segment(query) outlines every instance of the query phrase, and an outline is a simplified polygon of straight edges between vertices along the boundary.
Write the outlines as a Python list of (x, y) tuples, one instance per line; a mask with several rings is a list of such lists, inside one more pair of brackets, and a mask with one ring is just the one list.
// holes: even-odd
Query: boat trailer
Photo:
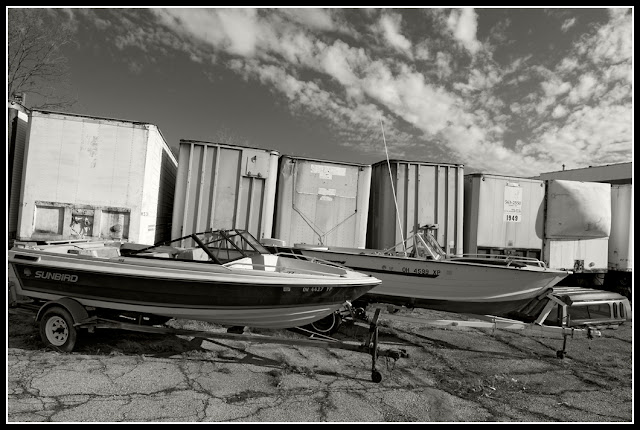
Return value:
[[(553, 287), (532, 300), (520, 313), (524, 320), (488, 315), (467, 314), (472, 320), (429, 319), (420, 317), (396, 315), (392, 311), (384, 315), (384, 319), (399, 321), (451, 329), (481, 328), (493, 330), (522, 330), (530, 334), (563, 338), (562, 349), (556, 351), (557, 358), (564, 359), (567, 355), (567, 339), (582, 338), (591, 339), (602, 336), (600, 329), (619, 325), (631, 320), (631, 310), (629, 301), (626, 297), (614, 292), (581, 287)], [(368, 318), (371, 309), (375, 309), (376, 318), (379, 318), (379, 310), (384, 308), (396, 310), (397, 305), (371, 304), (366, 313)]]
[[(208, 340), (227, 340), (304, 346), (328, 349), (340, 349), (370, 354), (371, 358), (371, 380), (375, 383), (382, 382), (382, 375), (376, 368), (378, 357), (388, 357), (396, 361), (400, 358), (408, 357), (406, 350), (383, 348), (379, 341), (378, 319), (380, 314), (379, 309), (369, 323), (369, 332), (363, 342), (342, 341), (311, 332), (303, 328), (297, 328), (304, 333), (310, 333), (314, 335), (308, 339), (289, 339), (275, 336), (247, 335), (230, 331), (225, 333), (175, 328), (157, 325), (152, 325), (154, 316), (139, 316), (136, 323), (123, 322), (97, 315), (90, 316), (86, 308), (74, 299), (64, 298), (47, 302), (40, 306), (30, 303), (18, 303), (14, 306), (18, 311), (36, 313), (35, 319), (39, 324), (41, 340), (48, 346), (62, 352), (72, 352), (75, 345), (79, 329), (85, 329), (91, 334), (97, 329), (115, 329), (146, 333), (189, 336)], [(316, 337), (321, 335), (324, 339)]]

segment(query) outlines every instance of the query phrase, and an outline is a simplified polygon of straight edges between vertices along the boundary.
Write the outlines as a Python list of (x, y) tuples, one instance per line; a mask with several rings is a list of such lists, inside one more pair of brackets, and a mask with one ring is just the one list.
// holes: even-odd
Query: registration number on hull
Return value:
[(334, 288), (332, 287), (321, 287), (315, 286), (313, 287), (303, 287), (302, 290), (304, 292), (317, 292), (330, 291)]
[(440, 270), (430, 270), (426, 268), (416, 268), (412, 270), (410, 269), (412, 268), (404, 267), (402, 269), (403, 274), (404, 273), (411, 273), (419, 275), (432, 276), (437, 276), (440, 274)]

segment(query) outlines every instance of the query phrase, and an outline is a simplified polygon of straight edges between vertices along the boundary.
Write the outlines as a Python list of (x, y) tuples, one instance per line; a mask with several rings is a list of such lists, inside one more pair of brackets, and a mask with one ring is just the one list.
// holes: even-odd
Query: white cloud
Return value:
[(443, 52), (438, 52), (436, 55), (436, 63), (437, 77), (441, 80), (448, 78), (452, 73), (451, 62), (452, 64), (452, 57), (450, 54)]
[(257, 14), (255, 9), (206, 9), (184, 8), (172, 8), (170, 9), (155, 9), (151, 10), (162, 22), (177, 33), (190, 36), (219, 49), (223, 49), (230, 53), (243, 56), (250, 56), (254, 54), (258, 41)]
[(431, 56), (431, 53), (429, 47), (427, 43), (423, 41), (415, 45), (414, 52), (415, 50), (415, 58), (419, 60), (429, 60)]
[(386, 41), (392, 47), (406, 54), (410, 55), (411, 43), (406, 37), (401, 34), (400, 30), (402, 17), (397, 14), (386, 14), (381, 16), (379, 23)]
[[(610, 149), (612, 145), (617, 149), (630, 149), (632, 115), (631, 106), (593, 107), (583, 106), (570, 113), (563, 124), (549, 127), (542, 133), (533, 138), (530, 145), (535, 146), (538, 151), (550, 153), (558, 165), (563, 162), (573, 166), (586, 165), (595, 165), (626, 161), (623, 150), (617, 158), (611, 156)], [(629, 140), (621, 139), (621, 136), (629, 136)]]
[(564, 32), (568, 31), (570, 28), (574, 26), (576, 22), (576, 18), (571, 18), (564, 21), (561, 27), (561, 30)]
[(468, 85), (471, 89), (476, 90), (491, 89), (501, 78), (499, 72), (493, 68), (487, 67), (483, 69), (472, 69), (469, 78)]
[(561, 118), (566, 116), (568, 113), (568, 111), (564, 106), (560, 105), (556, 105), (552, 113), (552, 117), (558, 119), (556, 118)]
[[(472, 67), (460, 68), (456, 51), (435, 43), (432, 53), (427, 40), (415, 45), (401, 33), (402, 20), (399, 14), (370, 15), (389, 46), (408, 55), (402, 60), (379, 57), (376, 50), (357, 45), (361, 39), (320, 37), (311, 30), (325, 31), (337, 28), (330, 14), (318, 9), (281, 11), (290, 19), (247, 11), (218, 9), (194, 16), (184, 10), (166, 10), (157, 14), (173, 29), (236, 57), (228, 65), (246, 79), (254, 79), (286, 98), (293, 114), (307, 112), (330, 121), (332, 129), (348, 143), (369, 149), (366, 138), (376, 134), (383, 111), (386, 125), (398, 137), (394, 151), (400, 153), (436, 140), (440, 143), (439, 150), (450, 155), (452, 159), (478, 169), (522, 176), (532, 176), (549, 170), (549, 164), (588, 162), (594, 164), (606, 142), (626, 142), (625, 136), (631, 136), (631, 108), (620, 108), (619, 103), (630, 106), (633, 79), (630, 64), (632, 48), (630, 17), (615, 15), (611, 23), (600, 28), (592, 38), (581, 38), (576, 47), (557, 64), (535, 63), (535, 57), (525, 54), (503, 68), (476, 55)], [(477, 54), (482, 46), (476, 38), (478, 17), (473, 9), (462, 9), (449, 12), (445, 27), (470, 54)], [(533, 127), (530, 134), (514, 143), (503, 140), (513, 129)], [(416, 142), (411, 135), (399, 129), (404, 122), (423, 137)], [(412, 46), (417, 59), (426, 60), (418, 66), (409, 62)], [(585, 58), (600, 67), (589, 68)], [(602, 103), (596, 107), (585, 106), (589, 103)], [(575, 25), (568, 19), (565, 29)], [(517, 93), (510, 99), (503, 95)]]
[(558, 78), (554, 76), (551, 80), (542, 82), (541, 85), (545, 96), (549, 97), (553, 97), (561, 95), (567, 93), (571, 88), (571, 84), (568, 82), (563, 82)]
[(582, 103), (590, 99), (593, 95), (598, 83), (597, 78), (592, 74), (587, 74), (580, 77), (578, 85), (573, 88), (568, 95), (568, 99), (571, 103), (575, 104)]
[(613, 9), (612, 18), (610, 22), (599, 28), (596, 35), (592, 38), (588, 40), (580, 46), (580, 52), (590, 58), (595, 64), (610, 63), (630, 62), (632, 57), (633, 47), (633, 32), (631, 14), (623, 13), (624, 9)]
[(340, 40), (330, 46), (322, 45), (326, 48), (318, 53), (318, 60), (324, 72), (334, 78), (344, 86), (349, 87), (358, 85), (358, 78), (352, 68), (360, 61), (367, 61), (366, 56), (362, 50), (351, 48)]
[(270, 34), (269, 36), (263, 35), (261, 38), (268, 51), (277, 53), (281, 56), (294, 67), (305, 64), (312, 61), (313, 55), (316, 49), (314, 41), (307, 37), (304, 33), (292, 31), (287, 31), (279, 36), (275, 34)]
[(256, 48), (258, 32), (256, 28), (257, 15), (255, 9), (220, 9), (218, 12), (219, 22), (229, 42), (229, 50), (234, 54), (252, 56)]
[(336, 26), (332, 18), (329, 10), (313, 8), (281, 8), (277, 10), (284, 15), (310, 29), (317, 29), (325, 31), (329, 31), (336, 30)]
[(473, 9), (465, 8), (460, 10), (453, 10), (448, 17), (447, 24), (456, 39), (473, 55), (478, 52), (481, 47), (480, 42), (476, 39), (477, 25), (477, 16)]
[(568, 74), (579, 70), (580, 64), (576, 57), (565, 57), (556, 68), (558, 73)]

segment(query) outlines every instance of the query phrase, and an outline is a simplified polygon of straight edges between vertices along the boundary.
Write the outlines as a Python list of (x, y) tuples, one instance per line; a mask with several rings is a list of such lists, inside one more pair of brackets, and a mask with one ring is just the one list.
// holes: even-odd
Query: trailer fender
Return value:
[(40, 308), (36, 316), (36, 321), (40, 321), (42, 316), (46, 310), (54, 306), (60, 306), (67, 310), (71, 315), (75, 323), (83, 321), (89, 318), (89, 315), (85, 307), (77, 301), (73, 299), (68, 297), (63, 298), (47, 302)]

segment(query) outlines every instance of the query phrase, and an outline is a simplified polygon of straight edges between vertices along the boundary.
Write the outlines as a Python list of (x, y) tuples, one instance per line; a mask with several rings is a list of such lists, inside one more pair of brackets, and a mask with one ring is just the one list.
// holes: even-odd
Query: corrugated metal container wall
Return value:
[[(442, 248), (453, 254), (462, 254), (463, 245), (463, 165), (391, 160), (389, 164), (393, 181), (392, 189), (389, 169), (386, 160), (372, 165), (372, 180), (367, 233), (367, 248), (380, 249), (387, 249), (401, 243), (409, 234), (413, 234), (417, 228), (426, 224), (438, 224), (437, 239)], [(395, 189), (402, 230), (400, 229), (392, 190)], [(397, 246), (396, 251), (403, 251), (403, 246)]]
[(479, 173), (465, 175), (464, 196), (464, 237), (463, 242), (465, 254), (508, 254), (537, 258), (541, 258), (541, 253), (543, 236), (545, 185), (544, 181)]
[(259, 239), (271, 236), (275, 198), (277, 166), (279, 153), (278, 151), (180, 139), (179, 162), (175, 190), (172, 223), (172, 236), (176, 238), (212, 229), (235, 228), (244, 229)]
[(611, 230), (609, 240), (608, 256), (609, 260), (609, 269), (619, 271), (633, 271), (633, 244), (632, 240), (633, 234), (633, 193), (632, 184), (628, 185), (612, 185), (611, 190), (612, 205), (611, 210), (612, 215)]
[(371, 175), (371, 166), (287, 156), (282, 156), (280, 160), (277, 190), (277, 202), (274, 237), (283, 241), (290, 246), (299, 243), (333, 246), (363, 248), (366, 243), (366, 233)]
[(9, 155), (7, 176), (9, 181), (7, 188), (9, 192), (8, 201), (8, 238), (9, 242), (15, 240), (17, 236), (19, 211), (20, 203), (24, 157), (28, 127), (28, 114), (26, 108), (17, 103), (8, 102), (8, 132), (9, 144), (8, 153)]
[(166, 143), (160, 131), (149, 134), (143, 192), (143, 210), (147, 215), (141, 218), (147, 222), (147, 232), (153, 231), (153, 235), (149, 234), (148, 239), (155, 243), (171, 239), (171, 227), (177, 168), (177, 161), (172, 152), (166, 148)]
[(608, 265), (608, 240), (611, 228), (611, 186), (605, 183), (585, 182), (562, 180), (546, 180), (545, 219), (543, 249), (543, 259), (548, 266), (555, 269), (568, 269), (580, 273), (606, 273)]
[[(30, 117), (22, 195), (19, 218), (19, 240), (62, 240), (76, 238), (98, 238), (117, 239), (150, 244), (156, 240), (157, 216), (163, 216), (157, 205), (171, 193), (175, 186), (170, 180), (161, 182), (161, 170), (177, 171), (177, 162), (156, 126), (149, 124), (44, 111), (32, 111)], [(163, 159), (166, 165), (160, 166)]]

